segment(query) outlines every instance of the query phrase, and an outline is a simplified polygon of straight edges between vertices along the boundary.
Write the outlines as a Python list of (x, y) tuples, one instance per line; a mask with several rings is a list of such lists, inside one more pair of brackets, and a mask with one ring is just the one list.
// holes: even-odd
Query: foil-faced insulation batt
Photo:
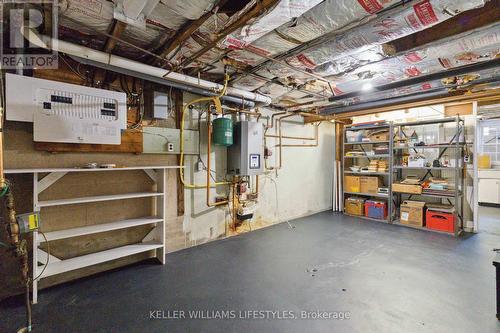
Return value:
[(240, 44), (247, 45), (268, 33), (293, 19), (298, 17), (321, 2), (323, 0), (281, 0), (269, 13), (262, 17), (252, 24), (244, 26), (236, 32), (227, 37), (226, 40), (236, 39)]
[(495, 59), (500, 53), (500, 22), (489, 26), (469, 32), (464, 33), (416, 48), (394, 57), (385, 59), (378, 62), (357, 68), (347, 75), (329, 78), (337, 82), (337, 91), (341, 94), (359, 90), (359, 85), (369, 82), (374, 86), (385, 84), (408, 78), (440, 72), (444, 70)]
[[(262, 55), (267, 57), (283, 53), (301, 44), (312, 40), (323, 35), (342, 28), (348, 25), (354, 24), (363, 19), (374, 14), (387, 7), (399, 2), (399, 0), (329, 0), (316, 4), (320, 1), (281, 1), (278, 6), (280, 10), (272, 11), (257, 22), (255, 28), (250, 28), (251, 33), (243, 29), (227, 37), (221, 45), (234, 50), (228, 56), (253, 66), (266, 60)], [(299, 3), (309, 3), (300, 7), (303, 12), (300, 16), (292, 16), (299, 13), (298, 9), (286, 8)], [(267, 28), (258, 22), (273, 22)], [(244, 48), (249, 48), (252, 52), (245, 51)]]
[[(212, 8), (217, 0), (190, 0), (186, 1), (166, 0), (162, 0), (156, 6), (152, 12), (147, 18), (146, 30), (145, 30), (128, 25), (122, 37), (125, 39), (128, 37), (139, 45), (144, 46), (153, 41), (161, 35), (161, 27), (167, 28), (176, 31), (189, 20), (197, 19)], [(114, 3), (106, 0), (94, 0), (90, 1), (72, 0), (61, 1), (60, 9), (61, 19), (59, 24), (84, 33), (93, 34), (92, 30), (85, 27), (86, 26), (101, 32), (108, 32), (114, 16)], [(72, 20), (65, 19), (66, 17)]]
[(318, 47), (312, 48), (288, 59), (288, 62), (297, 66), (313, 69), (322, 64), (353, 54), (366, 50), (371, 48), (417, 32), (426, 29), (444, 21), (459, 13), (478, 7), (484, 6), (484, 0), (424, 0), (422, 1), (414, 1), (409, 4), (384, 15), (382, 15), (367, 23), (339, 35), (330, 41)]

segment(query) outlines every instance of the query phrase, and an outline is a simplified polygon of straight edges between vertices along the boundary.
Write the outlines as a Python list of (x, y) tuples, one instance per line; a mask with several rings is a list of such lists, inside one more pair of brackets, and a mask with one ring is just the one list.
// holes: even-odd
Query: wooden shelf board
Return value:
[[(143, 218), (130, 219), (119, 221), (87, 226), (80, 227), (62, 230), (47, 232), (46, 231), (45, 235), (48, 241), (69, 238), (109, 231), (122, 229), (129, 228), (137, 226), (149, 224), (158, 223), (163, 221), (163, 219), (155, 217), (145, 217)], [(44, 243), (45, 239), (43, 237), (38, 240)]]
[[(139, 243), (120, 247), (68, 259), (55, 262), (50, 262), (41, 276), (43, 278), (54, 275), (101, 263), (128, 256), (139, 253), (145, 252), (163, 247), (163, 244), (155, 242), (149, 242), (145, 243)], [(43, 270), (44, 266), (38, 266), (38, 274)]]
[(62, 199), (42, 201), (37, 202), (39, 207), (45, 207), (67, 205), (85, 203), (97, 202), (106, 201), (119, 200), (137, 198), (149, 197), (162, 196), (164, 193), (154, 192), (141, 192), (137, 193), (131, 193), (111, 195), (93, 196), (76, 198)]

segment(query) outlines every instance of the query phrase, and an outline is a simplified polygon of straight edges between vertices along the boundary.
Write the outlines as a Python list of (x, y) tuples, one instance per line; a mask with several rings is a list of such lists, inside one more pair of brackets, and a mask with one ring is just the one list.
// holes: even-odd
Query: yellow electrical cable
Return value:
[[(208, 101), (212, 101), (216, 106), (216, 108), (219, 108), (221, 104), (220, 99), (226, 92), (227, 86), (229, 79), (229, 77), (226, 73), (224, 82), (224, 86), (219, 95), (210, 97), (204, 97), (196, 99), (188, 103), (183, 107), (182, 112), (180, 128), (180, 170), (179, 168), (180, 179), (183, 185), (187, 188), (198, 189), (207, 188), (208, 184), (200, 185), (192, 184), (188, 184), (185, 182), (183, 169), (184, 165), (184, 124), (186, 111), (191, 105), (202, 102)], [(209, 185), (213, 187), (220, 185), (224, 185), (231, 184), (231, 182), (216, 182)], [(210, 156), (206, 157), (210, 159)]]

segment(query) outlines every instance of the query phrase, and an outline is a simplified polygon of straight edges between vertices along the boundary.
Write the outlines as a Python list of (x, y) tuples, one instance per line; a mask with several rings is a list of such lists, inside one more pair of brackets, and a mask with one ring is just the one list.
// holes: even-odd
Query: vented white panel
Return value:
[(121, 144), (121, 129), (126, 129), (126, 94), (105, 90), (15, 75), (7, 74), (7, 120), (34, 121), (34, 141), (49, 142), (84, 143), (109, 144)]

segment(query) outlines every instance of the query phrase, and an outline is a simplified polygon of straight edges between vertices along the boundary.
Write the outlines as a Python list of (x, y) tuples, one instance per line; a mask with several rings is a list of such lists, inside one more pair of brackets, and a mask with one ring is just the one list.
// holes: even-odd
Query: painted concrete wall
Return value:
[[(323, 123), (319, 128), (319, 147), (295, 147), (283, 149), (283, 166), (281, 170), (268, 171), (259, 178), (259, 199), (254, 219), (255, 227), (266, 226), (325, 210), (331, 209), (332, 203), (332, 177), (334, 134), (334, 125), (330, 123)], [(206, 204), (206, 191), (202, 189), (194, 190), (185, 188), (185, 215), (183, 221), (183, 231), (188, 245), (195, 245), (205, 241), (226, 236), (227, 226), (230, 221), (229, 207), (209, 208)], [(303, 125), (301, 117), (288, 118), (289, 122), (283, 123), (283, 135), (291, 136), (314, 137), (314, 125)], [(214, 146), (211, 155), (211, 163), (218, 176), (224, 176), (226, 169), (226, 148)], [(194, 166), (198, 158), (190, 155), (186, 160), (186, 181), (202, 184), (206, 184), (206, 171), (196, 172)], [(206, 149), (206, 122), (203, 114), (201, 128), (201, 157), (205, 164), (207, 160)], [(190, 115), (186, 115), (185, 128), (197, 128), (198, 111), (194, 110)], [(211, 198), (212, 202), (217, 195), (224, 196), (227, 192), (227, 186), (222, 185), (211, 190)], [(268, 161), (269, 166), (277, 166), (278, 149), (273, 147), (273, 155)], [(266, 123), (265, 118), (271, 116), (273, 111), (266, 109), (260, 109), (263, 115), (259, 122)], [(313, 141), (295, 140), (284, 140), (284, 143), (303, 144), (311, 144)], [(270, 138), (267, 143), (269, 148), (277, 144), (277, 140)], [(184, 99), (185, 103), (191, 100), (193, 96), (186, 94)], [(267, 132), (274, 135), (274, 128)]]

